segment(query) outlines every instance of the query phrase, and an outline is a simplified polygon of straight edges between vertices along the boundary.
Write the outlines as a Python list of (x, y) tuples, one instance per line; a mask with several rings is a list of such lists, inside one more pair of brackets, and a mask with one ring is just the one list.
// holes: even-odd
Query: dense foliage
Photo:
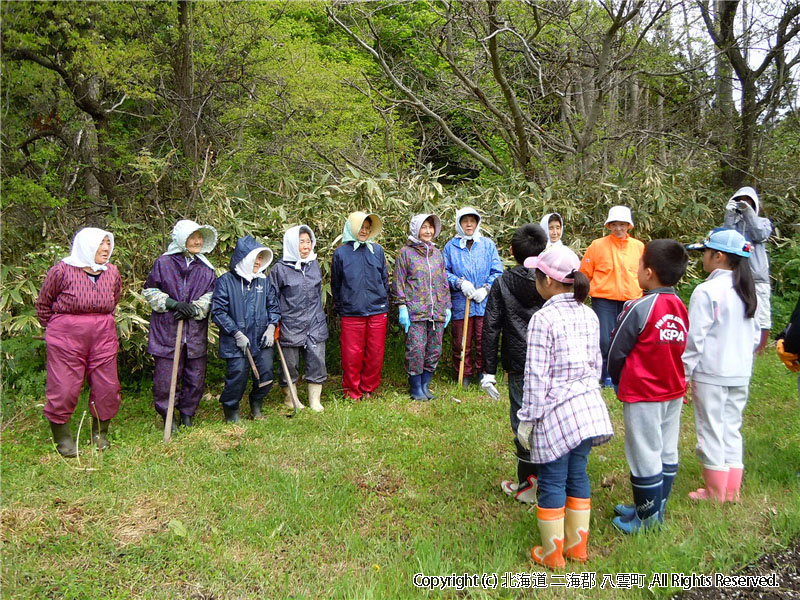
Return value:
[[(279, 255), (283, 230), (303, 221), (315, 228), (325, 275), (348, 211), (372, 209), (387, 221), (381, 241), (391, 258), (403, 242), (409, 217), (422, 209), (440, 213), (446, 225), (441, 243), (452, 234), (455, 208), (474, 204), (485, 216), (485, 230), (505, 249), (515, 227), (556, 209), (566, 217), (566, 241), (580, 251), (598, 234), (608, 206), (624, 202), (634, 210), (637, 237), (693, 240), (720, 222), (732, 175), (757, 186), (776, 229), (771, 243), (777, 327), (800, 290), (800, 257), (791, 224), (800, 221), (797, 193), (800, 134), (795, 104), (797, 4), (775, 4), (756, 21), (740, 13), (711, 16), (711, 29), (728, 26), (714, 18), (740, 18), (737, 48), (766, 47), (774, 50), (733, 109), (720, 82), (737, 81), (724, 58), (736, 52), (717, 53), (697, 10), (706, 2), (488, 2), (116, 2), (7, 2), (2, 4), (2, 291), (0, 301), (6, 383), (17, 386), (27, 365), (41, 365), (41, 345), (29, 341), (40, 332), (31, 308), (46, 269), (67, 252), (71, 237), (81, 225), (99, 225), (115, 231), (117, 245), (113, 259), (123, 273), (125, 288), (117, 316), (126, 373), (143, 369), (148, 310), (140, 295), (142, 283), (178, 217), (211, 223), (220, 231), (220, 244), (211, 259), (223, 269), (237, 237), (247, 232), (262, 238)], [(753, 92), (759, 113), (751, 127), (752, 155), (744, 168), (738, 151), (746, 93)], [(765, 7), (754, 1), (741, 9), (752, 16)]]

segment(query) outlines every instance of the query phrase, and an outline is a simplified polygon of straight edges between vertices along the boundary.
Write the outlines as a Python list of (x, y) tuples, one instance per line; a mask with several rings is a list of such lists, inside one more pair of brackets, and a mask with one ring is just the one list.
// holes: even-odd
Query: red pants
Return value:
[(62, 424), (68, 422), (75, 410), (84, 381), (87, 378), (90, 387), (89, 404), (90, 413), (103, 422), (115, 416), (121, 403), (120, 386), (117, 369), (118, 342), (113, 314), (56, 314), (50, 320), (46, 330), (47, 358), (47, 379), (46, 392), (47, 402), (42, 412), (53, 423)]
[(377, 389), (379, 385), (384, 355), (388, 313), (364, 317), (341, 317), (341, 358), (343, 374), (342, 384), (346, 395), (351, 398), (358, 399), (365, 393), (370, 393)]
[[(481, 375), (483, 362), (482, 355), (482, 339), (483, 317), (470, 317), (468, 326), (467, 337), (464, 372), (464, 376)], [(452, 328), (453, 340), (452, 347), (454, 368), (456, 377), (458, 376), (461, 358), (461, 352), (464, 324), (464, 319), (452, 320)], [(472, 345), (474, 341), (474, 350)]]

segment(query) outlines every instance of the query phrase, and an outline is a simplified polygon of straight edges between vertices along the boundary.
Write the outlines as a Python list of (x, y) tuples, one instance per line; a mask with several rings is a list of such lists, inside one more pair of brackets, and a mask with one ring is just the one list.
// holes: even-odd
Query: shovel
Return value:
[(246, 354), (250, 364), (252, 370), (258, 382), (258, 386), (259, 388), (267, 386), (273, 382), (273, 379), (266, 381), (262, 382), (259, 372), (256, 366), (249, 347), (248, 345), (246, 348)]
[(462, 343), (460, 365), (459, 369), (458, 384), (461, 388), (463, 381), (466, 353), (466, 346), (468, 334), (470, 307), (470, 298), (466, 299), (464, 324), (463, 328)]
[(178, 320), (177, 330), (170, 384), (170, 392), (163, 436), (163, 441), (166, 443), (170, 441), (175, 401), (176, 387), (178, 370), (182, 339), (184, 320)]
[(300, 405), (296, 389), (291, 377), (282, 349), (280, 342), (276, 338), (275, 342), (280, 358), (284, 375), (290, 390), (290, 394), (294, 408), (294, 416), (300, 411)]

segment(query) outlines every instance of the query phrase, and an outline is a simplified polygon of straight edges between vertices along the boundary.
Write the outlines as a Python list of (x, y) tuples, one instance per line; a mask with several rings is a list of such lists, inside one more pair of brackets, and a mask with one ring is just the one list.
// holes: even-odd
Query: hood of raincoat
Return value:
[[(235, 274), (249, 283), (255, 278), (260, 277), (265, 277), (264, 271), (268, 268), (273, 259), (273, 252), (268, 248), (259, 243), (251, 236), (244, 236), (237, 241), (236, 247), (231, 257), (229, 268)], [(266, 255), (257, 273), (253, 273), (253, 266), (258, 255), (263, 253)]]
[(107, 269), (108, 262), (104, 264), (98, 264), (94, 262), (95, 256), (99, 247), (106, 236), (108, 236), (110, 241), (109, 262), (114, 249), (114, 237), (112, 233), (98, 228), (86, 227), (78, 231), (74, 237), (72, 243), (71, 254), (63, 259), (63, 262), (72, 266), (83, 268), (88, 267), (95, 271), (102, 271)]
[[(456, 212), (455, 224), (456, 232), (456, 238), (460, 238), (460, 246), (465, 248), (467, 240), (478, 240), (481, 236), (480, 229), (481, 221), (481, 217), (476, 209), (469, 207), (463, 207)], [(461, 225), (460, 220), (466, 215), (474, 215), (478, 221), (475, 231), (470, 237), (466, 235)]]
[(440, 218), (434, 214), (418, 214), (411, 218), (409, 229), (409, 233), (408, 240), (413, 244), (420, 244), (424, 243), (419, 238), (419, 232), (422, 225), (426, 220), (430, 218), (433, 220), (434, 228), (434, 233), (432, 241), (436, 239), (440, 235), (442, 227)]
[(207, 225), (202, 225), (190, 220), (179, 220), (173, 228), (172, 235), (172, 240), (165, 254), (169, 255), (174, 254), (187, 253), (186, 244), (186, 240), (196, 231), (200, 231), (203, 238), (203, 245), (200, 252), (194, 256), (199, 259), (210, 268), (213, 270), (214, 268), (210, 261), (206, 258), (205, 254), (210, 253), (215, 248), (217, 241), (217, 233), (214, 227)]
[[(343, 228), (342, 241), (343, 244), (354, 242), (353, 251), (357, 250), (360, 245), (366, 244), (370, 252), (375, 253), (372, 245), (372, 241), (380, 232), (382, 228), (382, 221), (379, 216), (373, 213), (366, 213), (362, 211), (357, 211), (350, 214)], [(369, 217), (372, 223), (371, 233), (365, 242), (360, 242), (357, 237), (357, 234), (363, 224), (364, 220)]]
[[(302, 264), (311, 262), (317, 258), (317, 254), (314, 251), (316, 244), (316, 238), (314, 232), (309, 226), (304, 224), (292, 227), (285, 232), (283, 239), (283, 252), (282, 261), (291, 265), (297, 270), (301, 270)], [(307, 233), (310, 237), (312, 245), (311, 253), (305, 258), (301, 258), (299, 251), (299, 238), (301, 233)]]
[[(550, 248), (551, 246), (556, 245), (562, 244), (563, 237), (564, 233), (564, 221), (562, 217), (559, 213), (546, 213), (540, 222), (540, 225), (544, 231), (547, 237), (547, 243), (546, 248)], [(551, 242), (549, 234), (549, 223), (551, 216), (556, 216), (560, 222), (562, 227), (561, 238), (556, 242)]]
[(756, 214), (759, 214), (760, 208), (760, 203), (758, 195), (755, 189), (751, 187), (747, 186), (741, 188), (734, 193), (728, 201), (732, 200), (737, 197), (744, 196), (750, 197), (753, 200), (755, 207), (754, 209)]

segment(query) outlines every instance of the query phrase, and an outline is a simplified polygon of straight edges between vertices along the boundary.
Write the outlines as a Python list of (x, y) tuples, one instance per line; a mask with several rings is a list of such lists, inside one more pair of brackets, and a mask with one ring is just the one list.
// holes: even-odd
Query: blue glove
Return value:
[(447, 308), (449, 309), (446, 309), (446, 313), (444, 325), (444, 328), (446, 328), (450, 322), (451, 321), (452, 313), (451, 309)]
[(399, 323), (404, 330), (406, 334), (408, 333), (411, 323), (407, 307), (408, 306), (402, 305), (399, 308)]

